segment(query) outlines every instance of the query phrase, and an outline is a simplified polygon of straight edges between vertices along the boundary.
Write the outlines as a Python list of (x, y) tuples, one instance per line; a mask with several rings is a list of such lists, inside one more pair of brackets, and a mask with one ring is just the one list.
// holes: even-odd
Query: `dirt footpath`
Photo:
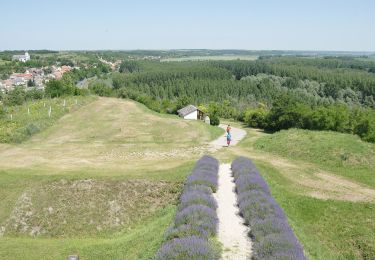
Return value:
[(231, 173), (230, 164), (221, 164), (219, 171), (219, 184), (217, 192), (214, 194), (218, 204), (217, 214), (219, 219), (218, 232), (218, 239), (223, 245), (223, 250), (222, 259), (237, 259), (235, 260), (249, 259), (251, 252), (251, 241), (248, 236), (249, 228), (243, 224), (243, 218), (239, 214), (239, 209), (237, 205), (237, 196), (234, 190), (235, 186)]
[[(241, 140), (246, 136), (246, 132), (245, 130), (234, 127), (231, 127), (231, 133), (232, 137), (231, 146), (235, 146)], [(227, 147), (226, 134), (227, 133), (225, 133), (217, 139), (211, 142), (210, 143), (211, 150), (215, 151), (224, 147)], [(218, 126), (226, 131), (227, 125), (221, 124)]]

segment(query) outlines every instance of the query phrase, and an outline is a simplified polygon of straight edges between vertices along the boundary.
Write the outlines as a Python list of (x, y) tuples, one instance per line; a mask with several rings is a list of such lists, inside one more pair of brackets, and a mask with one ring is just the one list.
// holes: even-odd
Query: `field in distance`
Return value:
[(178, 57), (174, 57), (161, 59), (162, 62), (183, 61), (198, 61), (217, 60), (254, 60), (258, 59), (258, 56), (252, 55), (216, 55), (214, 56), (198, 56)]

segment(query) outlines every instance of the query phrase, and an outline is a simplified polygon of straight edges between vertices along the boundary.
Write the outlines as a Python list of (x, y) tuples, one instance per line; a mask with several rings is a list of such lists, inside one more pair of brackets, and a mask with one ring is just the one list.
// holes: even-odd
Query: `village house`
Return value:
[(13, 55), (12, 58), (13, 61), (18, 61), (25, 62), (30, 60), (30, 56), (28, 52), (24, 52), (26, 53), (23, 55)]
[(192, 105), (189, 105), (177, 111), (178, 115), (183, 118), (189, 120), (201, 120), (209, 124), (210, 122), (210, 120), (207, 114), (200, 110), (196, 107)]
[[(49, 80), (54, 79), (61, 79), (64, 73), (71, 71), (73, 68), (70, 66), (64, 66), (59, 67), (53, 66), (51, 67), (52, 73), (50, 74), (45, 74), (43, 68), (29, 68), (23, 73), (15, 73), (11, 74), (9, 78), (6, 80), (1, 81), (0, 88), (3, 92), (11, 90), (17, 86), (23, 86), (27, 87), (28, 80), (32, 80), (36, 85), (25, 89), (29, 90), (35, 87), (38, 89), (44, 89), (44, 84), (48, 82)], [(78, 67), (74, 67), (75, 69), (79, 69)]]

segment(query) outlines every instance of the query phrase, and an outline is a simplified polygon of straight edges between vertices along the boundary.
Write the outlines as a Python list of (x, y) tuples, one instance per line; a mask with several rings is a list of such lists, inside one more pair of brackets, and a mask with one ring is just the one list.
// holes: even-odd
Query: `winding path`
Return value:
[[(231, 133), (232, 137), (231, 146), (233, 146), (237, 145), (239, 141), (243, 139), (246, 135), (246, 131), (242, 129), (234, 127), (231, 127)], [(211, 149), (215, 151), (227, 146), (226, 139), (226, 135), (222, 135), (217, 139), (211, 142), (210, 143)], [(227, 125), (221, 124), (220, 123), (219, 127), (225, 130), (226, 130)]]

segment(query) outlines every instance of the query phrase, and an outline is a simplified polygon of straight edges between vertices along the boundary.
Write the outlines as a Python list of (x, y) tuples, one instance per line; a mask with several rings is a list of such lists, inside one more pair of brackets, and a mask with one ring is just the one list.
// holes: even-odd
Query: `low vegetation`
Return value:
[[(214, 235), (216, 202), (211, 197), (217, 186), (214, 175), (206, 176), (207, 169), (191, 172), (197, 159), (208, 152), (207, 142), (223, 134), (222, 130), (199, 122), (182, 121), (174, 115), (176, 110), (188, 104), (194, 104), (209, 114), (213, 122), (218, 123), (219, 117), (245, 122), (240, 127), (247, 125), (275, 133), (267, 134), (262, 131), (246, 128), (249, 134), (238, 146), (216, 151), (214, 155), (224, 161), (231, 161), (239, 155), (251, 157), (268, 185), (272, 195), (283, 210), (308, 259), (375, 259), (374, 194), (375, 141), (374, 59), (365, 57), (281, 57), (285, 53), (239, 51), (230, 55), (261, 56), (256, 61), (198, 61), (158, 62), (164, 58), (186, 59), (190, 56), (205, 56), (209, 60), (226, 51), (180, 51), (93, 52), (59, 53), (57, 62), (54, 52), (30, 52), (37, 62), (24, 64), (10, 61), (12, 53), (1, 53), (0, 76), (6, 79), (12, 71), (23, 72), (28, 67), (70, 63), (75, 59), (81, 68), (64, 74), (61, 80), (48, 83), (45, 91), (16, 88), (0, 95), (0, 259), (65, 259), (68, 254), (77, 253), (84, 259), (153, 259), (163, 243), (163, 256), (185, 256), (200, 251), (207, 258), (218, 257)], [(257, 258), (272, 253), (291, 256), (287, 252), (276, 253), (278, 241), (270, 237), (255, 246)], [(264, 188), (253, 193), (267, 196), (260, 202), (253, 197), (251, 192), (242, 192), (240, 205), (245, 205), (250, 199), (256, 204), (277, 206)], [(98, 55), (109, 61), (123, 60), (119, 73), (110, 73), (110, 67), (98, 62)], [(260, 237), (280, 227), (266, 224), (267, 229), (254, 229), (253, 237)], [(286, 241), (298, 248), (288, 226), (275, 220), (288, 234)], [(92, 76), (87, 90), (76, 87), (76, 82)], [(126, 100), (85, 96), (89, 93), (135, 100), (143, 104)], [(195, 213), (213, 225), (203, 227), (192, 217)], [(248, 209), (246, 215), (250, 218), (255, 211)], [(251, 224), (263, 228), (261, 221)], [(177, 200), (184, 183), (182, 196)]]
[[(256, 166), (269, 185), (273, 196), (283, 209), (288, 217), (288, 221), (304, 248), (307, 259), (327, 260), (346, 259), (373, 259), (375, 255), (374, 240), (375, 242), (375, 224), (372, 220), (375, 207), (373, 202), (353, 202), (345, 200), (325, 199), (315, 198), (306, 194), (301, 194), (298, 189), (307, 187), (295, 185), (286, 175), (285, 171), (280, 167), (277, 168), (264, 161), (256, 160)], [(301, 172), (295, 170), (291, 173), (296, 179)], [(325, 185), (322, 181), (321, 185)], [(341, 192), (345, 193), (345, 189)]]
[(232, 162), (232, 169), (236, 186), (236, 190), (238, 197), (238, 202), (241, 215), (245, 218), (245, 223), (250, 226), (250, 236), (252, 240), (252, 259), (293, 259), (297, 260), (306, 259), (304, 255), (302, 247), (292, 230), (283, 211), (271, 195), (267, 184), (261, 176), (252, 162), (248, 158), (241, 157)]
[(8, 236), (56, 237), (79, 237), (100, 236), (120, 231), (125, 227), (133, 226), (154, 214), (159, 209), (175, 203), (180, 186), (170, 182), (155, 182), (144, 180), (117, 181), (90, 179), (74, 180), (61, 179), (47, 184), (42, 184), (24, 191), (18, 199), (10, 215), (2, 227), (2, 235)]
[(36, 133), (41, 131), (52, 125), (60, 118), (67, 113), (74, 111), (96, 99), (93, 97), (86, 97), (78, 96), (76, 97), (71, 97), (52, 99), (43, 99), (36, 101), (26, 103), (22, 105), (10, 106), (3, 108), (3, 113), (0, 113), (0, 143), (19, 143), (26, 140)]
[[(33, 136), (26, 142), (18, 144), (0, 144), (0, 259), (66, 259), (67, 255), (77, 253), (84, 259), (153, 259), (163, 240), (165, 231), (172, 222), (176, 211), (177, 198), (181, 191), (181, 187), (187, 176), (194, 166), (194, 162), (208, 151), (207, 143), (222, 134), (222, 130), (197, 121), (185, 121), (173, 115), (158, 114), (138, 103), (132, 101), (113, 98), (96, 98), (79, 109), (73, 110), (56, 120), (53, 125)], [(55, 105), (62, 105), (64, 98), (54, 99), (59, 101)], [(73, 97), (69, 100), (76, 104)]]
[(334, 132), (320, 131), (313, 131), (294, 129), (285, 131), (281, 131), (271, 135), (258, 139), (255, 143), (255, 148), (260, 150), (265, 151), (295, 160), (300, 160), (313, 163), (318, 165), (322, 168), (364, 184), (375, 187), (374, 169), (375, 167), (375, 145), (370, 143), (364, 142), (354, 136), (346, 134), (339, 134)]
[(165, 259), (184, 259), (188, 258), (197, 259), (207, 259), (205, 260), (219, 259), (219, 252), (213, 241), (217, 231), (218, 220), (216, 212), (217, 207), (216, 202), (211, 193), (218, 188), (218, 176), (219, 164), (217, 160), (212, 157), (204, 156), (197, 163), (191, 174), (186, 181), (180, 201), (179, 209), (175, 218), (174, 223), (166, 233), (166, 240), (156, 255), (156, 259), (164, 260)]

